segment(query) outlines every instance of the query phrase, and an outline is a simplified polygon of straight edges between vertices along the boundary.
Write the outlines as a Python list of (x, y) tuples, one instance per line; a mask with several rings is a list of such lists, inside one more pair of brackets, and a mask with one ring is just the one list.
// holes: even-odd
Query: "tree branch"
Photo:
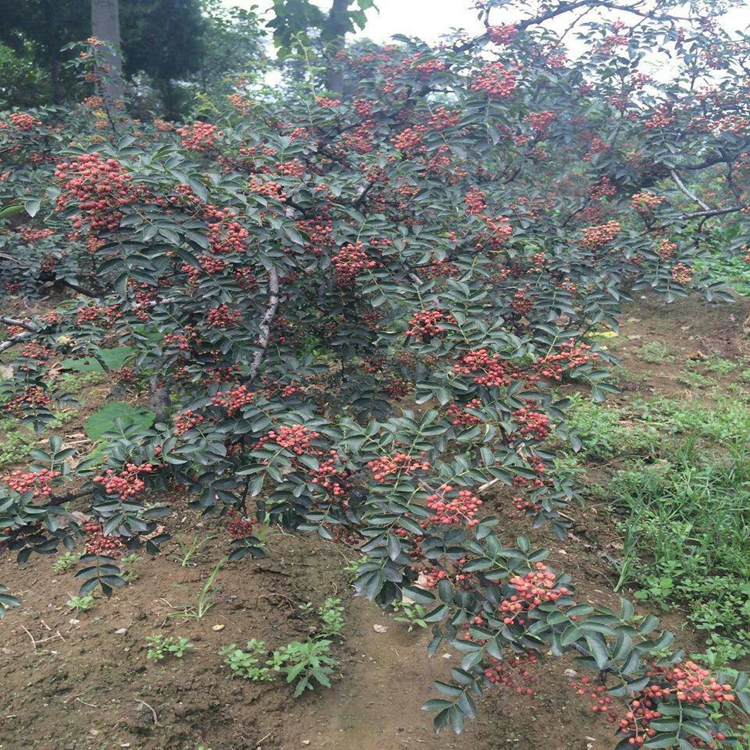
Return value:
[(673, 180), (677, 185), (681, 192), (698, 205), (705, 211), (712, 211), (711, 207), (704, 202), (686, 186), (674, 168), (669, 167), (669, 172)]
[(260, 369), (270, 338), (270, 329), (278, 308), (279, 302), (279, 278), (277, 270), (272, 267), (269, 272), (269, 281), (268, 285), (269, 299), (269, 305), (259, 325), (259, 334), (258, 341), (259, 349), (254, 353), (249, 375), (250, 380), (254, 379), (257, 375)]
[(33, 325), (26, 321), (9, 317), (8, 316), (0, 315), (0, 322), (8, 326), (21, 327), (28, 331), (33, 332), (38, 332), (38, 329)]

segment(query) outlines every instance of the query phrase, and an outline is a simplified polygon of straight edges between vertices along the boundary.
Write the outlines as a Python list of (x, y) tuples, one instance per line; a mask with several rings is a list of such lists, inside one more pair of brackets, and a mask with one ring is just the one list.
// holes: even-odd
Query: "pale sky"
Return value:
[[(417, 37), (431, 43), (437, 41), (441, 36), (456, 28), (466, 29), (472, 36), (481, 33), (483, 29), (477, 18), (477, 13), (473, 8), (473, 0), (375, 0), (380, 13), (373, 10), (368, 12), (368, 23), (364, 32), (360, 32), (357, 36), (365, 36), (379, 42), (386, 42), (394, 33)], [(740, 6), (732, 9), (725, 17), (724, 24), (727, 29), (746, 29), (750, 24), (750, 0), (745, 0)], [(238, 5), (242, 7), (258, 6), (264, 12), (272, 6), (272, 0), (222, 0), (227, 5)], [(330, 6), (331, 0), (313, 0), (327, 10)], [(491, 17), (495, 23), (502, 22), (498, 12)], [(562, 22), (562, 29), (569, 22), (568, 18)], [(614, 13), (613, 20), (618, 16)]]

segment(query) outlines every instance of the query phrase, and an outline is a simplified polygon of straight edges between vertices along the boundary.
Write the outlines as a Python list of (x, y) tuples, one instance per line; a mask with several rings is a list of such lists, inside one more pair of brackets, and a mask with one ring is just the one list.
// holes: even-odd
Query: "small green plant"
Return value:
[(330, 653), (331, 641), (323, 639), (309, 639), (305, 642), (294, 641), (278, 650), (273, 652), (269, 665), (274, 671), (283, 673), (286, 677), (286, 683), (296, 682), (294, 696), (298, 697), (307, 689), (311, 690), (315, 689), (315, 682), (326, 687), (330, 687), (330, 676), (339, 662)]
[(141, 561), (142, 557), (136, 553), (131, 553), (131, 554), (121, 558), (120, 563), (122, 570), (121, 577), (129, 583), (131, 583), (139, 578), (138, 570), (134, 570), (132, 566)]
[(201, 539), (198, 534), (195, 534), (190, 542), (179, 539), (176, 540), (180, 549), (181, 556), (177, 559), (181, 567), (192, 567), (198, 564), (192, 561), (192, 558), (216, 536), (214, 534)]
[(145, 638), (150, 647), (147, 652), (147, 659), (156, 661), (160, 661), (171, 655), (177, 658), (182, 658), (187, 650), (195, 647), (184, 637), (177, 638), (160, 634), (156, 634)]
[(649, 364), (659, 364), (665, 362), (670, 362), (675, 360), (675, 356), (671, 354), (669, 348), (666, 343), (656, 340), (641, 345), (639, 352), (640, 357)]
[(721, 357), (715, 354), (711, 354), (705, 361), (704, 366), (706, 370), (720, 375), (732, 372), (739, 367), (738, 363)]
[(96, 600), (92, 594), (88, 594), (83, 596), (72, 596), (66, 603), (69, 608), (76, 610), (79, 614), (93, 609), (96, 605)]
[(267, 665), (271, 662), (266, 660), (267, 652), (266, 642), (252, 638), (246, 645), (246, 649), (240, 649), (235, 643), (221, 649), (220, 654), (225, 657), (224, 663), (230, 668), (234, 676), (250, 680), (255, 682), (272, 681), (275, 677)]
[(214, 582), (219, 572), (227, 560), (222, 558), (212, 572), (201, 590), (196, 596), (196, 604), (192, 604), (180, 605), (181, 612), (170, 613), (170, 617), (176, 617), (193, 618), (199, 620), (206, 616), (215, 604), (215, 597), (219, 594), (220, 588), (214, 586)]
[(343, 617), (344, 609), (341, 603), (341, 599), (335, 598), (327, 598), (318, 611), (321, 621), (321, 633), (327, 636), (340, 636), (346, 624)]
[(53, 566), (53, 572), (58, 573), (66, 572), (73, 567), (79, 558), (78, 554), (68, 551), (58, 556)]
[(349, 581), (352, 582), (357, 578), (359, 569), (361, 565), (365, 564), (368, 560), (367, 556), (363, 556), (356, 560), (354, 560), (347, 564), (343, 569), (346, 574)]
[(418, 603), (402, 600), (400, 601), (395, 601), (392, 606), (397, 615), (394, 619), (396, 622), (405, 623), (408, 627), (408, 632), (412, 632), (416, 628), (427, 628), (428, 625), (424, 618), (426, 614), (424, 608)]

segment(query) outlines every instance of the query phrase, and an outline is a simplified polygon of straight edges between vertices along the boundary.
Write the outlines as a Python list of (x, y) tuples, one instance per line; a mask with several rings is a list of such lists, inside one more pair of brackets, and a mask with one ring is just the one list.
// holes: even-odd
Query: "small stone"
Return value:
[(221, 631), (225, 628), (225, 624), (216, 624), (212, 626), (212, 630), (217, 632)]
[(304, 746), (309, 746), (311, 743), (311, 741), (307, 740), (302, 740), (301, 743)]
[(578, 673), (575, 670), (571, 669), (566, 669), (564, 673), (566, 677), (576, 677)]
[(376, 625), (373, 625), (373, 630), (378, 633), (386, 633), (389, 627), (378, 624), (374, 624)]
[(119, 635), (123, 635), (127, 633), (128, 631), (128, 629), (123, 627), (124, 628), (120, 628), (115, 631), (115, 634)]

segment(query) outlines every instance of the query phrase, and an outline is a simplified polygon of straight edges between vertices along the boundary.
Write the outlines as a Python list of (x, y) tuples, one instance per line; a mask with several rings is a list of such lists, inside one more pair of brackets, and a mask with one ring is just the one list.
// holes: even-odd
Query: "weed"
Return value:
[(199, 620), (203, 618), (212, 609), (215, 604), (215, 598), (220, 591), (220, 587), (214, 587), (214, 582), (219, 572), (225, 563), (227, 558), (223, 558), (219, 562), (210, 575), (202, 589), (196, 596), (196, 601), (195, 605), (192, 604), (180, 605), (181, 612), (170, 613), (169, 617), (176, 617), (193, 618)]
[(246, 649), (240, 649), (234, 643), (220, 650), (220, 654), (226, 657), (224, 662), (231, 670), (235, 676), (256, 682), (273, 680), (274, 676), (270, 668), (261, 664), (268, 664), (268, 661), (264, 661), (268, 653), (265, 641), (252, 639), (246, 643)]
[(337, 636), (342, 637), (341, 634), (346, 624), (343, 617), (344, 609), (341, 603), (341, 599), (335, 598), (327, 598), (318, 611), (321, 621), (321, 633), (327, 636)]
[(73, 552), (68, 551), (58, 556), (53, 566), (53, 572), (58, 573), (66, 572), (72, 568), (81, 556)]
[(132, 553), (129, 555), (125, 556), (120, 559), (120, 565), (123, 570), (121, 577), (129, 583), (131, 583), (139, 578), (139, 572), (135, 570), (131, 567), (141, 561), (142, 557), (136, 553)]
[(639, 356), (645, 361), (650, 364), (658, 364), (675, 361), (676, 357), (670, 353), (669, 348), (666, 343), (655, 340), (642, 345), (639, 349)]
[(330, 687), (330, 676), (339, 662), (330, 654), (331, 641), (322, 639), (309, 639), (305, 642), (294, 641), (278, 650), (273, 652), (270, 662), (272, 670), (285, 674), (287, 683), (297, 682), (293, 696), (298, 697), (307, 689), (314, 690), (315, 682), (326, 687)]
[(427, 623), (424, 618), (426, 613), (423, 607), (416, 603), (403, 600), (399, 601), (394, 601), (393, 606), (394, 611), (400, 614), (393, 619), (397, 622), (404, 623), (408, 625), (408, 632), (412, 632), (416, 628), (427, 628)]
[(150, 647), (147, 652), (147, 659), (156, 661), (160, 661), (171, 655), (177, 658), (182, 658), (187, 650), (194, 647), (185, 637), (176, 638), (160, 634), (156, 634), (145, 638)]
[(198, 534), (195, 534), (190, 543), (179, 539), (176, 540), (180, 548), (181, 557), (176, 558), (181, 567), (191, 567), (197, 565), (197, 563), (191, 562), (192, 558), (216, 536), (214, 535), (205, 537), (201, 540)]
[(92, 594), (88, 594), (84, 596), (72, 596), (66, 603), (69, 608), (76, 610), (79, 614), (93, 609), (96, 605), (96, 600)]

